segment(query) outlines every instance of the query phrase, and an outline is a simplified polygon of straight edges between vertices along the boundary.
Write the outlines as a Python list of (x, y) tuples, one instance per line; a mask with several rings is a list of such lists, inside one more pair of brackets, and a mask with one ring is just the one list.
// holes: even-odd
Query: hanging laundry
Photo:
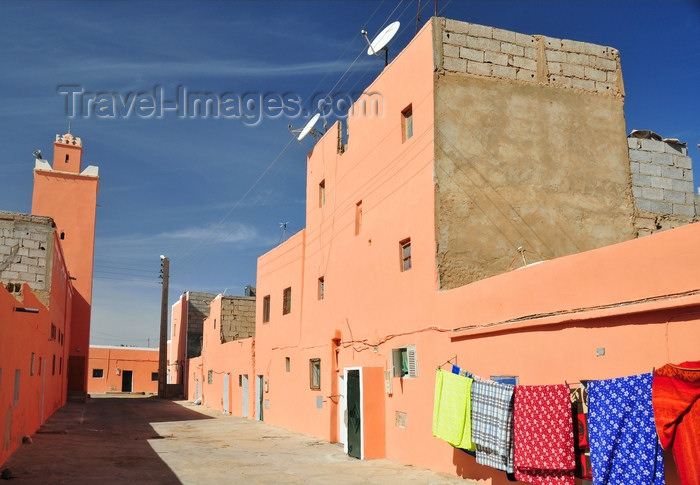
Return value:
[(685, 362), (678, 365), (667, 364), (655, 371), (652, 384), (652, 402), (657, 430), (663, 449), (671, 448), (682, 485), (700, 485), (700, 361), (695, 362)]
[(598, 381), (590, 381), (588, 386), (589, 408), (589, 428), (593, 481), (594, 485), (627, 485), (631, 484), (650, 485), (665, 485), (663, 454), (655, 428), (651, 397), (652, 373)]
[(574, 438), (569, 387), (562, 384), (546, 386), (515, 386), (514, 391), (513, 433), (514, 441), (514, 473), (517, 480), (536, 485), (573, 485), (575, 464), (574, 447)]
[(471, 396), (472, 379), (438, 369), (436, 378), (432, 432), (434, 436), (444, 440), (456, 447), (473, 451), (475, 448), (471, 438)]
[(571, 390), (572, 413), (574, 425), (574, 447), (576, 462), (576, 467), (574, 473), (575, 477), (588, 481), (592, 481), (592, 471), (591, 467), (588, 425), (588, 408), (587, 381), (582, 380), (579, 387)]
[(476, 459), (477, 463), (508, 472), (513, 474), (513, 386), (489, 381), (475, 380), (472, 385), (472, 439), (476, 446)]

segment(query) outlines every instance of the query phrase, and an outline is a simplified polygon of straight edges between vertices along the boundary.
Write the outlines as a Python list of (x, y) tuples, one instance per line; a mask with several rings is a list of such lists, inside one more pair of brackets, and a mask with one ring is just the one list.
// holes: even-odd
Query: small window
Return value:
[(285, 357), (285, 368), (287, 373), (289, 373), (291, 370), (291, 362), (290, 357)]
[(31, 353), (30, 366), (30, 376), (33, 376), (35, 373), (35, 357), (36, 357), (34, 352)]
[(213, 372), (212, 370), (208, 370), (208, 384), (212, 384), (213, 382)]
[(283, 315), (289, 314), (291, 311), (291, 287), (287, 287), (283, 292)]
[(61, 240), (64, 240), (65, 238), (65, 233), (66, 232), (62, 231), (60, 232), (60, 236), (59, 236)]
[(216, 329), (216, 326), (217, 322), (215, 317), (213, 324), (214, 322), (214, 329)]
[(151, 381), (158, 381), (158, 376), (159, 376), (158, 372), (152, 372), (151, 375)]
[(55, 375), (56, 367), (56, 355), (53, 355), (52, 366), (52, 375)]
[(324, 206), (326, 201), (325, 186), (325, 179), (319, 183), (319, 207), (323, 207)]
[(401, 270), (404, 271), (410, 270), (412, 266), (411, 253), (411, 243), (410, 238), (400, 241)]
[(362, 201), (358, 201), (356, 205), (355, 216), (355, 235), (359, 235), (361, 230), (363, 212), (362, 211)]
[(324, 298), (325, 286), (325, 282), (324, 277), (320, 277), (318, 280), (318, 300), (323, 300)]
[(104, 376), (104, 371), (105, 370), (101, 369), (94, 368), (92, 371), (92, 377), (95, 378), (103, 378)]
[(518, 377), (516, 376), (490, 376), (491, 380), (492, 380), (499, 383), (513, 385), (518, 385)]
[(62, 373), (62, 367), (63, 357), (60, 357), (59, 360), (59, 375), (63, 374)]
[(57, 329), (55, 325), (53, 324), (51, 324), (51, 340), (56, 340), (57, 333)]
[(413, 126), (412, 105), (410, 105), (402, 111), (402, 141), (405, 142), (413, 136)]
[(263, 298), (263, 304), (262, 319), (263, 323), (266, 323), (270, 321), (270, 295), (268, 295)]
[(310, 388), (316, 390), (320, 390), (320, 379), (321, 373), (320, 369), (321, 363), (321, 359), (317, 358), (309, 359), (310, 383)]
[(65, 159), (65, 163), (69, 163), (69, 154), (66, 154)]
[(393, 376), (401, 378), (414, 378), (418, 377), (417, 364), (417, 354), (415, 345), (410, 345), (405, 347), (394, 349), (392, 351), (392, 356)]

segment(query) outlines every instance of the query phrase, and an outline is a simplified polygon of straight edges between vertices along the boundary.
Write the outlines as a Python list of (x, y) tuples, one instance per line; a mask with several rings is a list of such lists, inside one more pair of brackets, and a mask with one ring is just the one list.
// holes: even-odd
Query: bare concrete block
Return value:
[(640, 162), (640, 173), (643, 174), (660, 177), (662, 176), (661, 166), (651, 163), (646, 163)]
[(24, 255), (20, 257), (20, 262), (21, 264), (25, 264), (34, 267), (38, 267), (39, 259), (30, 257), (28, 256), (29, 255), (25, 256)]
[(614, 60), (599, 57), (595, 57), (593, 67), (600, 69), (609, 71), (613, 71), (617, 69), (617, 62)]
[(663, 201), (664, 199), (663, 195), (664, 191), (661, 189), (650, 187), (642, 187), (642, 197), (654, 201)]
[(675, 156), (674, 159), (674, 164), (679, 167), (686, 169), (691, 169), (692, 167), (692, 160), (690, 157), (682, 156)]
[(587, 55), (574, 52), (567, 52), (566, 57), (567, 58), (566, 62), (572, 64), (577, 64), (586, 67), (592, 67), (589, 56)]
[(19, 247), (17, 251), (17, 255), (20, 256), (28, 256), (29, 254), (29, 249), (25, 247)]
[(616, 83), (618, 80), (618, 72), (616, 71), (608, 71), (607, 74), (607, 82), (612, 83)]
[(535, 47), (536, 43), (535, 37), (531, 35), (518, 33), (516, 31), (515, 44), (520, 45), (524, 47)]
[(671, 190), (664, 190), (664, 200), (676, 204), (685, 204), (686, 194), (682, 192), (678, 192)]
[(589, 67), (585, 67), (584, 70), (586, 79), (591, 79), (600, 82), (605, 82), (607, 79), (607, 74), (603, 71), (593, 68)]
[(467, 68), (467, 73), (485, 76), (492, 76), (492, 65), (487, 63), (483, 63), (474, 61), (468, 61)]
[(686, 193), (686, 204), (696, 205), (700, 205), (700, 198), (697, 194), (691, 193)]
[(630, 172), (633, 173), (640, 173), (640, 166), (639, 162), (634, 161), (630, 161)]
[(641, 210), (651, 211), (652, 209), (652, 204), (650, 200), (648, 200), (641, 198), (636, 198), (635, 200), (635, 204), (638, 209)]
[(662, 166), (661, 169), (662, 176), (671, 179), (676, 179), (683, 180), (683, 169), (677, 167), (667, 166)]
[(683, 172), (682, 180), (684, 180), (692, 182), (693, 180), (693, 173), (692, 169), (683, 169), (682, 168)]
[(543, 40), (544, 44), (547, 49), (561, 50), (562, 48), (562, 41), (561, 39), (544, 36), (543, 35)]
[(545, 53), (545, 57), (548, 62), (567, 62), (567, 57), (565, 52), (552, 50), (547, 50)]
[(603, 82), (597, 82), (595, 83), (596, 87), (596, 91), (600, 93), (613, 93), (613, 94), (617, 92), (616, 86), (612, 84)]
[(492, 33), (492, 37), (496, 40), (512, 43), (516, 43), (516, 33), (512, 31), (505, 30), (496, 28), (493, 28)]
[(443, 58), (443, 67), (445, 70), (459, 72), (466, 72), (467, 60), (463, 59), (448, 57)]
[(36, 276), (38, 276), (34, 273), (22, 272), (20, 272), (19, 277), (20, 280), (24, 282), (31, 283), (35, 283), (36, 281)]
[(484, 51), (476, 50), (465, 47), (459, 47), (459, 57), (466, 59), (480, 62), (484, 62)]
[(653, 152), (658, 152), (660, 153), (665, 151), (665, 143), (661, 141), (650, 139), (642, 139), (641, 141), (642, 145), (642, 149)]
[(672, 190), (673, 186), (671, 178), (667, 178), (663, 176), (661, 177), (655, 177), (651, 176), (651, 186), (657, 188), (665, 189), (668, 190)]
[(690, 193), (694, 192), (694, 187), (692, 182), (683, 180), (675, 180), (674, 178), (673, 183), (673, 190), (684, 192), (690, 192)]
[(473, 24), (469, 23), (468, 26), (468, 33), (473, 36), (478, 37), (482, 37), (490, 39), (493, 38), (493, 32), (494, 28), (490, 26), (481, 25), (477, 24)]
[(501, 52), (506, 54), (510, 54), (516, 56), (524, 56), (524, 47), (514, 44), (506, 42), (501, 42)]
[[(642, 141), (637, 138), (633, 137), (628, 137), (628, 147), (631, 149), (641, 149), (641, 142)], [(630, 150), (630, 153), (632, 153), (632, 150)]]
[(673, 214), (676, 215), (689, 217), (693, 217), (696, 215), (695, 206), (693, 205), (677, 204), (673, 204)]
[(536, 62), (534, 60), (523, 57), (517, 57), (513, 56), (509, 60), (510, 65), (523, 69), (530, 71), (536, 72), (537, 68)]
[(596, 85), (594, 81), (590, 80), (580, 79), (576, 77), (572, 79), (572, 86), (575, 88), (582, 89), (588, 91), (596, 91)]
[(560, 86), (573, 87), (573, 82), (572, 78), (560, 75), (556, 75), (550, 74), (548, 77), (550, 83)]
[(525, 47), (524, 50), (524, 56), (529, 59), (536, 59), (536, 50), (535, 48)]
[(25, 238), (22, 242), (22, 246), (29, 249), (38, 249), (40, 245), (38, 240), (34, 240), (28, 239)]
[(466, 46), (470, 48), (482, 50), (487, 51), (500, 52), (500, 42), (489, 38), (479, 37), (475, 37), (470, 35), (466, 37)]
[(674, 158), (672, 154), (666, 153), (661, 153), (655, 152), (651, 154), (651, 161), (658, 164), (663, 165), (674, 165)]
[(455, 45), (449, 44), (444, 44), (443, 47), (443, 56), (448, 57), (459, 57), (460, 47)]
[(633, 186), (632, 189), (633, 197), (637, 198), (641, 198), (642, 196), (642, 188), (638, 186)]
[[(647, 162), (651, 162), (652, 158), (652, 153), (647, 151), (636, 149), (630, 149), (629, 151), (630, 159), (638, 161)], [(637, 143), (637, 139), (629, 138), (627, 143), (632, 143), (636, 145)]]
[(584, 70), (584, 66), (577, 64), (565, 63), (561, 63), (561, 73), (567, 76), (572, 76), (580, 78), (585, 78)]
[(29, 268), (26, 264), (16, 263), (12, 263), (9, 268), (12, 272), (13, 271), (20, 273), (27, 273)]
[(561, 74), (561, 64), (557, 62), (548, 62), (547, 65), (547, 70), (549, 74), (554, 74), (558, 75)]
[(532, 82), (536, 82), (536, 71), (533, 71), (525, 69), (518, 69), (516, 76), (517, 80)]
[(463, 22), (447, 18), (445, 21), (445, 31), (453, 32), (458, 33), (464, 33), (466, 34), (469, 30), (470, 24), (466, 22)]
[[(682, 145), (673, 143), (665, 143), (665, 152), (675, 154), (673, 155), (678, 155), (682, 156), (687, 154), (687, 147), (684, 147)], [(686, 152), (684, 152), (684, 148), (686, 149)]]
[(517, 79), (517, 70), (512, 67), (496, 65), (493, 65), (492, 70), (493, 76), (497, 77), (509, 79)]
[(484, 62), (490, 62), (495, 65), (506, 66), (508, 65), (508, 56), (505, 54), (489, 51), (484, 52)]
[(443, 32), (443, 42), (445, 43), (457, 45), (461, 46), (462, 45), (466, 45), (466, 38), (467, 38), (466, 34), (451, 33), (447, 32)]
[(28, 255), (33, 258), (42, 259), (46, 258), (46, 251), (42, 249), (30, 249)]
[(663, 214), (672, 214), (673, 209), (672, 204), (665, 202), (659, 201), (653, 200), (655, 201), (651, 201), (651, 211)]

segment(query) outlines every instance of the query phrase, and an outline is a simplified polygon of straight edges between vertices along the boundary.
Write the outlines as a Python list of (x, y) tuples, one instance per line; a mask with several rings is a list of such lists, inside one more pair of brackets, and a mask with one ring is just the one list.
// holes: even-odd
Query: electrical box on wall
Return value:
[(384, 373), (385, 387), (385, 391), (387, 395), (392, 395), (393, 393), (392, 380), (392, 371), (390, 370), (385, 370)]

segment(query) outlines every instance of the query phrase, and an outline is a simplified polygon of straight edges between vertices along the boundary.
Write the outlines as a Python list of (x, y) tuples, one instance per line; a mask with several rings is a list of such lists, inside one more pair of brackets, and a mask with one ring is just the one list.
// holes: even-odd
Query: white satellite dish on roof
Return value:
[(388, 49), (387, 45), (396, 34), (400, 26), (400, 21), (395, 21), (386, 27), (370, 42), (367, 36), (367, 32), (363, 29), (361, 32), (368, 45), (367, 55), (379, 56), (380, 51), (384, 50), (385, 54), (385, 65), (388, 64)]
[(297, 134), (296, 138), (299, 142), (306, 137), (311, 132), (315, 137), (320, 133), (314, 129), (315, 124), (317, 123), (320, 117), (320, 113), (316, 113), (304, 126), (301, 130), (296, 130), (291, 128), (291, 125), (288, 126), (289, 131), (293, 134)]

